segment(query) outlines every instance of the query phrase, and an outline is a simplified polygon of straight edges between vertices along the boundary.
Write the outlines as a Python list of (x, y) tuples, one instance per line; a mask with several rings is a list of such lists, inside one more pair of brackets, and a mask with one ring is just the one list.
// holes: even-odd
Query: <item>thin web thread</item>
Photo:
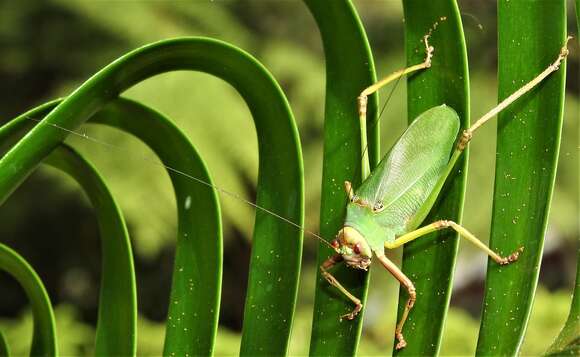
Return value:
[[(284, 217), (241, 196), (235, 193), (212, 184), (178, 169), (174, 168), (145, 155), (141, 155), (140, 159), (148, 163), (163, 167), (167, 170), (187, 178), (193, 181), (216, 190), (218, 192), (245, 203), (256, 209), (264, 212), (283, 221), (288, 224), (313, 237), (319, 240), (334, 250), (331, 244), (321, 236), (305, 228), (289, 219)], [(40, 124), (41, 125), (49, 126), (66, 132), (97, 144), (126, 153), (132, 156), (136, 156), (133, 153), (129, 152), (121, 147), (89, 136), (85, 133), (78, 132), (52, 123), (45, 123), (40, 119), (29, 117), (25, 118)]]

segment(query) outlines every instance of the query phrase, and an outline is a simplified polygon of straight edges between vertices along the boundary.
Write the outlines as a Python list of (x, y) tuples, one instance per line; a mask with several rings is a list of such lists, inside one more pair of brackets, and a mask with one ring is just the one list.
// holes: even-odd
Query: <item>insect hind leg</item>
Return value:
[(473, 136), (474, 132), (480, 127), (507, 107), (519, 98), (531, 90), (540, 83), (552, 73), (558, 70), (562, 62), (567, 56), (569, 52), (567, 45), (572, 36), (568, 36), (565, 41), (563, 46), (554, 62), (549, 65), (546, 69), (529, 82), (510, 95), (494, 108), (480, 118), (469, 128), (464, 131), (458, 141), (457, 146), (457, 151), (463, 151)]
[(470, 242), (490, 256), (495, 262), (501, 265), (509, 264), (516, 261), (524, 248), (520, 247), (508, 256), (503, 257), (499, 255), (482, 242), (464, 227), (450, 220), (440, 220), (396, 238), (394, 242), (386, 242), (384, 245), (386, 249), (394, 249), (420, 237), (432, 232), (443, 229), (450, 228), (456, 231), (462, 237), (470, 241)]
[(455, 230), (461, 236), (467, 239), (477, 247), (485, 252), (497, 263), (501, 265), (506, 265), (516, 261), (524, 250), (523, 246), (517, 249), (509, 255), (504, 257), (499, 255), (482, 242), (470, 232), (465, 228), (458, 224), (452, 221), (446, 220), (442, 220), (434, 223), (438, 226), (437, 229), (451, 228)]
[(394, 347), (398, 350), (403, 348), (407, 345), (402, 332), (403, 327), (408, 317), (410, 311), (413, 307), (416, 300), (416, 290), (411, 280), (392, 262), (384, 255), (378, 253), (377, 257), (383, 266), (407, 289), (408, 297), (403, 313), (403, 315), (397, 324), (395, 332), (395, 337), (397, 340), (397, 345)]

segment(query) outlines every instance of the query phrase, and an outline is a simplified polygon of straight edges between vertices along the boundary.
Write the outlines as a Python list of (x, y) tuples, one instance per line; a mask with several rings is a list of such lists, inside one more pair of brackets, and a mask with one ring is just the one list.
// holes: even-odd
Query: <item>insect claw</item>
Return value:
[(344, 320), (342, 319), (352, 320), (356, 317), (351, 313), (349, 313), (347, 314), (341, 315), (340, 317), (340, 321)]
[(564, 45), (561, 49), (560, 55), (563, 57), (565, 57), (569, 54), (569, 50), (567, 46), (569, 41), (574, 37), (572, 36), (567, 36), (566, 40), (565, 41)]
[(398, 350), (403, 348), (406, 347), (407, 344), (401, 332), (396, 332), (396, 338), (398, 341), (398, 342), (395, 348)]
[(500, 263), (500, 265), (505, 265), (509, 264), (518, 260), (520, 254), (523, 252), (524, 248), (523, 246), (522, 246), (517, 249), (511, 254), (503, 259)]
[(344, 319), (353, 320), (358, 314), (362, 309), (363, 305), (361, 304), (357, 304), (353, 310), (352, 312), (340, 316), (340, 321), (342, 321)]

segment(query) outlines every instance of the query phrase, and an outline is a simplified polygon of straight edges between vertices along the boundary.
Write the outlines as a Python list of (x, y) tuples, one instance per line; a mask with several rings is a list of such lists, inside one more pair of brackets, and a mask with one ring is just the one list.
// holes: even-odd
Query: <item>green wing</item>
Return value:
[(356, 192), (357, 196), (375, 206), (382, 205), (385, 209), (379, 214), (388, 219), (390, 226), (397, 225), (404, 223), (416, 213), (428, 196), (442, 173), (448, 162), (453, 145), (457, 137), (460, 123), (457, 113), (451, 108), (445, 105), (441, 105), (430, 109), (421, 114), (407, 129), (375, 169)]

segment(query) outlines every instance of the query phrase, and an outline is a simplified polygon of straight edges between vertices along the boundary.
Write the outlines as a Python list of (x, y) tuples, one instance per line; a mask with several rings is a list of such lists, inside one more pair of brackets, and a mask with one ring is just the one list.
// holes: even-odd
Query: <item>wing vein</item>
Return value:
[(404, 189), (400, 191), (400, 193), (387, 204), (384, 205), (385, 209), (389, 207), (400, 198), (409, 191), (412, 186), (413, 186), (425, 176), (428, 170), (427, 170), (408, 185)]

